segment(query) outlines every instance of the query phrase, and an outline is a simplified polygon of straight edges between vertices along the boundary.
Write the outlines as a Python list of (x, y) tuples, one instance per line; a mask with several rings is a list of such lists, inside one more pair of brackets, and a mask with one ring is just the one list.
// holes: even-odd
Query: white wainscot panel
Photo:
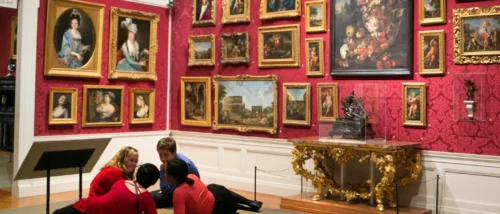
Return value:
[[(178, 152), (184, 155), (193, 161), (196, 165), (199, 170), (207, 170), (213, 172), (219, 170), (218, 160), (220, 156), (217, 146), (213, 146), (194, 144), (183, 144), (178, 147)], [(179, 141), (178, 144), (182, 144)]]
[(222, 171), (226, 173), (233, 174), (239, 174), (242, 172), (241, 167), (242, 154), (241, 149), (228, 148), (224, 148), (223, 151)]

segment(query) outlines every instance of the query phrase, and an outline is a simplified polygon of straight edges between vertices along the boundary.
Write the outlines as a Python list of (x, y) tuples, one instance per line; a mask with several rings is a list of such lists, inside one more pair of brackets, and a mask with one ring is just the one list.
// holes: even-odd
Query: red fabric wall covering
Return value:
[[(169, 10), (164, 8), (157, 7), (123, 1), (109, 0), (92, 0), (87, 2), (92, 2), (106, 5), (105, 12), (103, 37), (102, 66), (102, 78), (98, 79), (49, 77), (43, 77), (46, 24), (46, 18), (47, 0), (42, 0), (40, 4), (38, 20), (37, 47), (36, 87), (35, 126), (35, 136), (52, 135), (87, 134), (94, 133), (124, 132), (139, 131), (166, 130), (166, 109), (167, 91), (168, 83), (167, 79), (168, 59), (168, 16)], [(156, 60), (156, 69), (158, 78), (156, 82), (146, 81), (136, 81), (108, 80), (108, 76), (109, 36), (109, 27), (110, 11), (111, 7), (115, 7), (159, 14), (160, 18), (157, 29), (158, 49)], [(125, 86), (124, 95), (123, 118), (123, 127), (94, 127), (90, 128), (81, 126), (82, 122), (81, 119), (83, 100), (83, 85), (87, 84), (92, 85), (120, 85)], [(48, 101), (49, 89), (52, 87), (69, 87), (78, 88), (78, 100), (77, 125), (48, 125)], [(135, 125), (129, 124), (129, 92), (131, 88), (156, 88), (155, 120), (153, 124)]]
[[(171, 116), (171, 129), (176, 130), (219, 133), (263, 137), (294, 138), (318, 135), (319, 130), (317, 121), (316, 84), (320, 82), (335, 82), (340, 84), (366, 82), (387, 84), (387, 137), (394, 140), (407, 141), (422, 141), (424, 149), (428, 150), (493, 155), (500, 155), (500, 94), (500, 86), (496, 83), (500, 81), (500, 65), (470, 65), (462, 66), (453, 64), (452, 29), (452, 10), (458, 8), (498, 5), (498, 1), (486, 1), (463, 3), (458, 3), (454, 1), (447, 1), (447, 23), (443, 25), (427, 26), (420, 26), (418, 12), (418, 1), (414, 1), (414, 37), (418, 39), (418, 31), (444, 29), (446, 33), (446, 76), (428, 77), (423, 77), (418, 74), (418, 40), (414, 39), (414, 73), (413, 78), (365, 78), (361, 80), (357, 78), (338, 78), (327, 75), (322, 78), (307, 78), (305, 68), (291, 68), (259, 69), (257, 62), (257, 39), (258, 27), (301, 23), (301, 64), (305, 64), (304, 43), (304, 38), (324, 38), (325, 44), (325, 70), (330, 71), (329, 58), (330, 48), (329, 33), (305, 34), (304, 17), (280, 20), (263, 21), (259, 19), (259, 0), (251, 1), (251, 24), (221, 25), (221, 0), (217, 0), (217, 26), (191, 28), (192, 0), (177, 1), (173, 12), (172, 31), (172, 59)], [(282, 83), (287, 82), (310, 82), (312, 86), (312, 126), (308, 128), (301, 128), (281, 125), (282, 116), (279, 112), (278, 135), (270, 135), (258, 132), (248, 133), (240, 133), (228, 130), (222, 131), (214, 131), (210, 128), (205, 128), (184, 126), (180, 125), (180, 76), (240, 75), (238, 74), (259, 75), (274, 74), (278, 76), (279, 102), (277, 107), (282, 108)], [(453, 121), (453, 95), (452, 74), (456, 72), (486, 72), (488, 80), (486, 115), (488, 121), (481, 123), (457, 123)], [(402, 82), (426, 82), (428, 91), (427, 112), (428, 128), (408, 128), (402, 126)], [(250, 65), (230, 66), (220, 65), (220, 34), (224, 33), (248, 31), (250, 36)], [(192, 68), (187, 66), (188, 54), (187, 36), (201, 34), (216, 34), (216, 67), (198, 67)], [(327, 0), (327, 19), (331, 17), (330, 4), (334, 0)]]
[(8, 72), (7, 67), (9, 62), (11, 45), (10, 43), (11, 35), (11, 18), (15, 16), (17, 16), (17, 10), (15, 9), (6, 8), (0, 7), (0, 26), (2, 26), (2, 30), (0, 32), (0, 39), (3, 41), (1, 46), (0, 53), (0, 77), (1, 77), (5, 76)]

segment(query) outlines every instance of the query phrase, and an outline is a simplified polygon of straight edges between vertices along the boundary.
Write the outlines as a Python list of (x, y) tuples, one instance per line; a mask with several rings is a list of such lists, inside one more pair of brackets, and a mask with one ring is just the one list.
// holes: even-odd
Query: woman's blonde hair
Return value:
[(108, 162), (101, 170), (107, 167), (115, 167), (121, 170), (125, 177), (129, 179), (133, 179), (133, 172), (128, 172), (126, 168), (125, 161), (128, 158), (134, 153), (138, 153), (138, 150), (132, 147), (128, 146), (122, 148), (119, 152), (115, 154), (111, 161)]

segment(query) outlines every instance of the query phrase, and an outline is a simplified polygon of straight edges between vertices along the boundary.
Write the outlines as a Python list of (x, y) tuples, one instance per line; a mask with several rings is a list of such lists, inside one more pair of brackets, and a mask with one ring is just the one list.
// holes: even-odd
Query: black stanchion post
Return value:
[(439, 210), (438, 212), (439, 195), (439, 178), (440, 180), (439, 175), (438, 173), (437, 177), (436, 188), (436, 209), (435, 207), (436, 211), (436, 214), (438, 214)]
[(256, 185), (257, 180), (256, 182), (257, 176), (257, 166), (255, 166), (254, 171), (254, 201), (256, 201), (256, 190), (257, 184)]
[(303, 193), (303, 176), (301, 176), (301, 196)]
[(80, 163), (79, 170), (79, 200), (83, 199), (82, 198), (82, 166)]
[(399, 189), (397, 181), (395, 184), (396, 188), (396, 208), (397, 214), (399, 214)]
[(50, 166), (48, 163), (47, 172), (47, 188), (46, 192), (47, 190), (46, 201), (46, 213), (49, 214), (50, 212), (50, 167), (48, 166)]

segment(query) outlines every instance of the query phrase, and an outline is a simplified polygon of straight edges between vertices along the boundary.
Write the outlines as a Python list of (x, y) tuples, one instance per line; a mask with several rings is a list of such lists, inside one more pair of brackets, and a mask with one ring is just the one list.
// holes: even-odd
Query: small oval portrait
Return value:
[(151, 24), (150, 20), (135, 19), (123, 17), (118, 18), (119, 27), (117, 35), (117, 60), (116, 58), (117, 66), (116, 70), (125, 71), (149, 71), (149, 59), (150, 37)]
[(68, 68), (77, 69), (86, 65), (93, 55), (96, 44), (96, 31), (93, 23), (88, 14), (82, 10), (75, 8), (70, 8), (62, 13), (58, 18), (54, 30), (54, 45), (58, 60), (60, 63)]
[(52, 119), (68, 119), (72, 117), (71, 113), (72, 105), (71, 100), (72, 102), (72, 94), (70, 93), (54, 93), (52, 102), (53, 102), (52, 106), (54, 107), (52, 110)]
[(149, 118), (149, 94), (135, 94), (134, 97), (135, 104), (134, 109), (134, 118)]

